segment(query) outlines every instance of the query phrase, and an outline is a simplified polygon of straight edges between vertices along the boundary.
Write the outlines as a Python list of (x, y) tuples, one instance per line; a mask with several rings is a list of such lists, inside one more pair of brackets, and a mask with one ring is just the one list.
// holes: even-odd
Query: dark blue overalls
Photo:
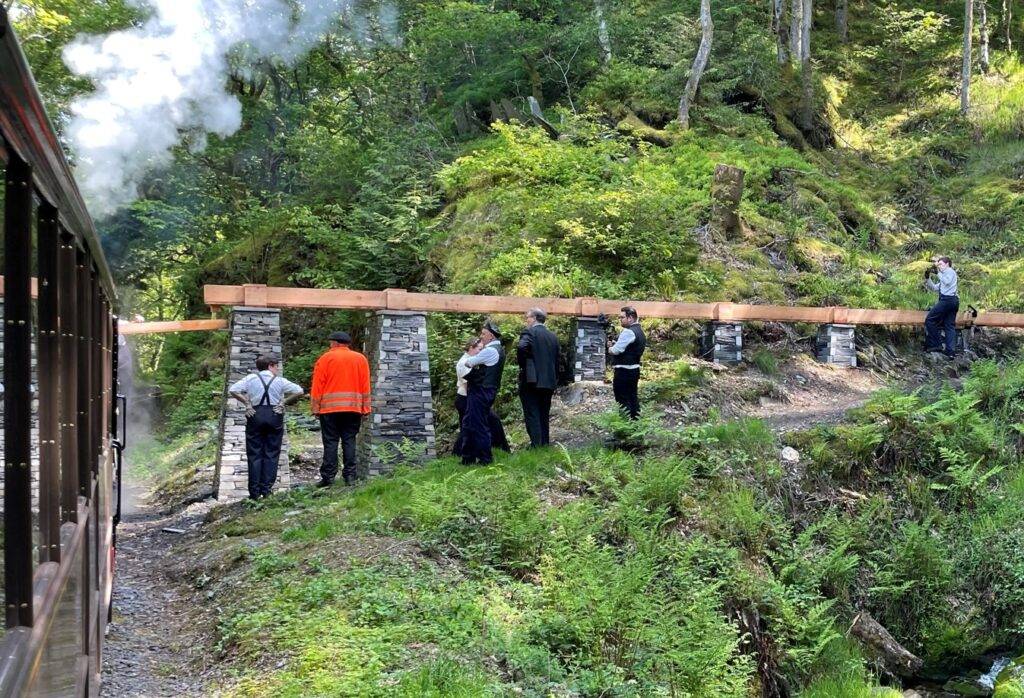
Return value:
[(264, 388), (263, 397), (254, 408), (255, 414), (246, 420), (246, 443), (248, 463), (248, 491), (251, 499), (269, 496), (276, 479), (284, 432), (283, 414), (276, 413), (270, 402), (269, 387), (276, 380), (276, 376), (266, 383), (256, 374)]

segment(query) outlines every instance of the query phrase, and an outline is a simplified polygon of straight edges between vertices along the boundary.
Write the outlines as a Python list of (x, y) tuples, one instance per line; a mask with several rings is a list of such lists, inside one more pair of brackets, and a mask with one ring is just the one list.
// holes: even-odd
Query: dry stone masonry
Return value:
[(398, 311), (378, 311), (372, 315), (364, 351), (370, 363), (372, 403), (370, 416), (364, 423), (359, 435), (358, 456), (361, 475), (375, 476), (390, 472), (397, 463), (420, 462), (436, 457), (435, 425), (431, 390), (426, 321), (426, 316), (421, 313)]
[(819, 326), (816, 342), (816, 355), (819, 361), (826, 363), (851, 367), (856, 367), (857, 363), (855, 333), (855, 326), (844, 324), (826, 324)]
[(586, 381), (604, 381), (606, 370), (606, 348), (607, 334), (605, 329), (596, 317), (579, 317), (576, 322), (576, 337), (574, 378), (575, 382)]
[[(248, 474), (245, 435), (246, 416), (242, 405), (226, 393), (230, 385), (256, 370), (255, 361), (261, 355), (267, 354), (278, 358), (284, 371), (280, 325), (280, 310), (266, 307), (236, 307), (232, 309), (230, 327), (231, 334), (222, 408), (220, 448), (215, 468), (214, 491), (216, 497), (223, 500), (239, 499), (248, 496)], [(277, 489), (288, 488), (291, 480), (288, 462), (288, 439), (286, 433), (279, 462)]]
[(742, 323), (713, 321), (705, 324), (700, 337), (700, 356), (706, 360), (712, 361), (717, 364), (728, 365), (736, 365), (742, 362)]

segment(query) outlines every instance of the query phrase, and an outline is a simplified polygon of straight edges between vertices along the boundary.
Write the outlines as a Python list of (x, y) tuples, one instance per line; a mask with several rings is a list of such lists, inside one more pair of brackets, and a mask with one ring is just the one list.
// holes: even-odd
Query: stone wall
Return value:
[(581, 317), (576, 320), (576, 336), (574, 374), (574, 381), (604, 381), (606, 372), (606, 351), (607, 333), (605, 329), (598, 321), (596, 317)]
[(819, 326), (816, 341), (816, 355), (819, 361), (826, 363), (851, 367), (856, 367), (857, 363), (855, 333), (854, 325), (836, 324), (826, 324)]
[(734, 365), (741, 363), (742, 359), (742, 323), (713, 321), (705, 324), (700, 337), (700, 357), (717, 364)]
[(359, 475), (374, 476), (390, 472), (396, 463), (425, 460), (436, 457), (435, 427), (431, 388), (426, 323), (426, 316), (421, 313), (394, 311), (378, 311), (372, 316), (364, 350), (370, 364), (372, 401), (371, 415), (364, 421), (358, 440)]
[[(226, 393), (230, 385), (256, 370), (255, 361), (261, 354), (276, 356), (281, 363), (282, 375), (286, 376), (282, 353), (280, 325), (280, 313), (278, 309), (258, 307), (234, 307), (232, 311), (230, 325), (231, 334), (223, 398), (220, 446), (214, 472), (214, 495), (223, 501), (248, 497), (248, 473), (245, 440), (246, 416), (242, 405)], [(286, 433), (279, 462), (278, 479), (274, 489), (288, 488), (291, 483), (288, 455), (288, 439)]]

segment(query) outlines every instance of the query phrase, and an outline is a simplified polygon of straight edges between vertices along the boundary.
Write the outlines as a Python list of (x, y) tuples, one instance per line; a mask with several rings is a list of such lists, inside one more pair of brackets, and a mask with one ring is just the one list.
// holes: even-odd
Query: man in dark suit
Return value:
[(517, 348), (517, 360), (520, 368), (519, 379), (519, 394), (522, 404), (527, 431), (530, 437), (531, 447), (549, 445), (549, 428), (550, 408), (553, 392), (557, 385), (557, 371), (559, 356), (559, 343), (556, 335), (545, 326), (546, 314), (541, 308), (534, 308), (527, 311), (525, 316), (526, 328), (520, 336)]

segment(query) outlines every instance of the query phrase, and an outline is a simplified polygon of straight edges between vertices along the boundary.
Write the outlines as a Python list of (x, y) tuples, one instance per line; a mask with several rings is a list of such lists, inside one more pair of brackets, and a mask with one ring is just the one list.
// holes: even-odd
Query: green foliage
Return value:
[(777, 375), (779, 371), (778, 360), (773, 354), (765, 350), (757, 350), (752, 357), (752, 361), (759, 371), (766, 375), (771, 376)]
[(224, 386), (222, 377), (211, 376), (207, 379), (196, 383), (188, 387), (175, 408), (168, 417), (166, 424), (166, 430), (169, 436), (177, 436), (189, 433), (195, 433), (196, 425), (215, 418), (219, 413), (222, 400), (221, 396)]

